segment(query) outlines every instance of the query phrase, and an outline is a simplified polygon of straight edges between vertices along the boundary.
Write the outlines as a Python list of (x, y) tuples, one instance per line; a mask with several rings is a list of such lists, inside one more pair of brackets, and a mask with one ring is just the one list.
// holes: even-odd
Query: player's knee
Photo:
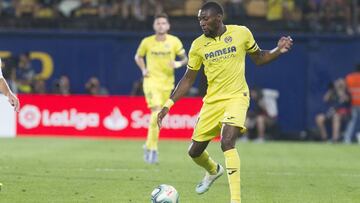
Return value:
[(191, 158), (195, 158), (200, 156), (202, 154), (196, 150), (195, 150), (191, 148), (188, 150), (188, 154)]
[(222, 136), (221, 144), (221, 148), (223, 152), (227, 151), (228, 150), (233, 149), (235, 146), (236, 141), (230, 136), (224, 136), (223, 138)]

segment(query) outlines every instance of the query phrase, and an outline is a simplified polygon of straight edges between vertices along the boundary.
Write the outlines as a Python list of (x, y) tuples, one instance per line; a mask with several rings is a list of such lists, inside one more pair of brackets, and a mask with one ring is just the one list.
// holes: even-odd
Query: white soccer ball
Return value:
[(151, 196), (151, 203), (178, 203), (179, 201), (179, 195), (177, 191), (173, 186), (164, 184), (161, 184), (152, 191)]

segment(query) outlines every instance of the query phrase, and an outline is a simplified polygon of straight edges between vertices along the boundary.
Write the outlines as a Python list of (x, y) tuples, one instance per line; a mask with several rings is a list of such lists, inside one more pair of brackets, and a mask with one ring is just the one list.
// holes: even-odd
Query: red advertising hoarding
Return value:
[[(21, 136), (34, 135), (54, 135), (77, 136), (114, 137), (123, 138), (146, 138), (147, 130), (150, 114), (143, 97), (117, 96), (71, 96), (49, 95), (18, 95), (22, 105), (17, 118), (17, 134)], [(200, 109), (202, 104), (201, 98), (184, 98), (177, 102), (171, 110), (169, 114), (164, 120), (160, 136), (163, 138), (190, 138)]]

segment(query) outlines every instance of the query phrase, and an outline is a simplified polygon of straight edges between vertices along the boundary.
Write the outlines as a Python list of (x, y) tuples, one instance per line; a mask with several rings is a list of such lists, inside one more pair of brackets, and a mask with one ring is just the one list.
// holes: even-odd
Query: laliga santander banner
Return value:
[[(46, 135), (87, 136), (106, 137), (129, 138), (145, 138), (147, 134), (147, 130), (150, 116), (150, 112), (147, 107), (144, 97), (118, 96), (71, 96), (49, 95), (18, 95), (21, 102), (21, 108), (17, 117), (17, 134), (21, 136), (32, 135)], [(162, 129), (160, 134), (161, 138), (190, 138), (198, 116), (202, 103), (201, 98), (183, 98), (174, 105), (170, 111), (169, 115), (164, 119)]]

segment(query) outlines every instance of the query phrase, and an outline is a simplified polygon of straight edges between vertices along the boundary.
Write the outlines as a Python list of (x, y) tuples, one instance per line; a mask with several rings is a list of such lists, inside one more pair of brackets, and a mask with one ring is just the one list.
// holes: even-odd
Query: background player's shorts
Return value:
[(158, 107), (162, 107), (165, 103), (170, 97), (171, 93), (171, 90), (166, 90), (158, 88), (151, 88), (151, 86), (144, 85), (143, 87), (146, 100), (148, 108)]
[(199, 142), (211, 140), (219, 135), (220, 135), (221, 127), (223, 123), (241, 128), (241, 133), (245, 133), (246, 129), (245, 125), (246, 115), (249, 105), (249, 96), (243, 96), (245, 97), (225, 100), (220, 101), (212, 103), (204, 103), (202, 108), (200, 112), (199, 119), (195, 127), (192, 139)]

